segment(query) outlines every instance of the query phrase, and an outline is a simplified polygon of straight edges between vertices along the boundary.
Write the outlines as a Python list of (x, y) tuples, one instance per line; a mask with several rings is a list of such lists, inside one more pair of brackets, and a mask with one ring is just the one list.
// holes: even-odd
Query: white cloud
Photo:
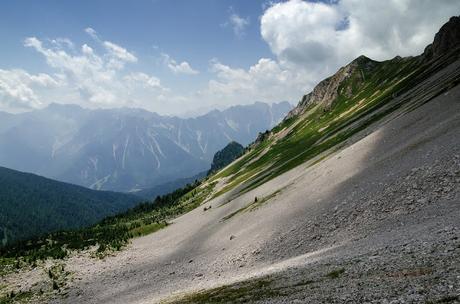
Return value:
[(138, 73), (132, 73), (124, 77), (125, 81), (132, 86), (136, 86), (137, 85), (147, 88), (163, 90), (167, 90), (161, 85), (160, 80), (159, 78), (152, 76), (150, 76), (146, 74), (141, 72), (136, 72)]
[(372, 0), (342, 0), (330, 4), (309, 2), (298, 0), (292, 0), (274, 4), (265, 11), (261, 19), (261, 34), (279, 60), (300, 68), (309, 69), (311, 73), (316, 73), (321, 77), (329, 73), (333, 73), (338, 67), (347, 63), (362, 54), (377, 60), (389, 59), (397, 55), (405, 56), (418, 54), (422, 52), (424, 47), (431, 42), (436, 32), (440, 27), (455, 12), (460, 11), (460, 2), (455, 0), (442, 0), (438, 1), (424, 0), (392, 0), (388, 1)]
[(397, 55), (407, 56), (420, 54), (426, 45), (431, 42), (437, 30), (455, 12), (460, 11), (460, 2), (452, 0), (431, 1), (427, 0), (344, 0), (327, 3), (296, 0), (272, 2), (268, 5), (261, 18), (261, 34), (276, 57), (273, 59), (262, 58), (255, 64), (246, 69), (230, 67), (218, 61), (212, 61), (211, 68), (215, 75), (205, 90), (200, 91), (196, 99), (203, 103), (214, 104), (218, 102), (222, 104), (247, 103), (257, 100), (271, 102), (283, 100), (296, 101), (309, 91), (321, 80), (337, 71), (337, 69), (362, 54), (378, 60), (389, 59)]
[(96, 31), (93, 28), (89, 27), (85, 29), (85, 32), (89, 35), (95, 40), (98, 41), (100, 40), (98, 36)]
[(75, 47), (73, 43), (70, 39), (66, 38), (55, 38), (57, 39), (53, 39), (50, 41), (58, 47), (63, 48), (74, 49)]
[(42, 102), (33, 89), (40, 88), (54, 88), (60, 85), (59, 82), (49, 75), (41, 73), (34, 75), (30, 74), (23, 70), (18, 69), (8, 70), (0, 69), (0, 109), (5, 110), (15, 110), (35, 108), (41, 105)]
[[(153, 76), (138, 72), (125, 73), (125, 64), (137, 62), (137, 57), (123, 47), (109, 41), (101, 42), (94, 30), (87, 29), (103, 47), (104, 52), (100, 55), (96, 53), (94, 49), (87, 44), (83, 44), (79, 51), (75, 49), (69, 52), (65, 49), (69, 44), (58, 44), (51, 41), (52, 46), (47, 44), (35, 37), (29, 37), (24, 40), (24, 45), (33, 49), (44, 56), (49, 67), (57, 72), (55, 78), (45, 74), (32, 75), (18, 79), (14, 86), (2, 81), (2, 91), (8, 92), (9, 100), (11, 105), (15, 99), (18, 106), (23, 107), (28, 102), (27, 106), (36, 108), (57, 100), (50, 99), (58, 97), (60, 102), (69, 103), (78, 103), (84, 106), (95, 107), (139, 106), (151, 109), (156, 97), (144, 89), (153, 88), (162, 94), (169, 91), (162, 86), (159, 79)], [(31, 88), (30, 83), (41, 85), (41, 88)], [(44, 88), (54, 85), (58, 87), (54, 90), (48, 90)], [(17, 86), (21, 91), (13, 91), (7, 88)]]
[(214, 59), (211, 63), (211, 71), (215, 73), (216, 78), (209, 81), (208, 88), (200, 93), (207, 97), (209, 101), (218, 101), (225, 104), (233, 104), (238, 103), (242, 104), (257, 101), (276, 102), (284, 100), (294, 100), (298, 98), (299, 94), (305, 89), (303, 80), (299, 74), (291, 72), (274, 60), (266, 58), (261, 58), (257, 63), (246, 70), (239, 68), (232, 68)]
[(234, 33), (237, 37), (241, 37), (245, 34), (245, 30), (246, 28), (250, 23), (250, 22), (249, 18), (244, 18), (235, 13), (232, 13), (229, 17), (229, 21), (228, 21), (232, 28)]
[(178, 63), (167, 54), (163, 53), (161, 55), (166, 66), (173, 72), (177, 74), (187, 74), (191, 75), (198, 74), (199, 72), (191, 67), (189, 63), (185, 61)]
[[(17, 70), (0, 70), (0, 107), (35, 108), (54, 101), (72, 102), (91, 107), (137, 106), (169, 114), (198, 108), (249, 103), (256, 101), (274, 102), (284, 100), (297, 101), (318, 82), (361, 54), (380, 60), (388, 59), (398, 55), (418, 55), (430, 43), (440, 26), (460, 10), (460, 1), (456, 0), (342, 0), (325, 3), (296, 0), (271, 2), (266, 6), (260, 20), (261, 35), (272, 51), (273, 58), (262, 58), (249, 67), (237, 68), (216, 60), (210, 63), (211, 76), (206, 86), (180, 95), (175, 90), (164, 87), (159, 78), (133, 69), (141, 65), (132, 65), (140, 60), (133, 52), (120, 45), (102, 39), (93, 28), (84, 29), (96, 46), (90, 43), (76, 46), (69, 39), (63, 38), (42, 41), (34, 37), (26, 38), (24, 45), (35, 50), (44, 57), (51, 70), (50, 74), (31, 74)], [(187, 61), (178, 62), (166, 54), (162, 54), (162, 63), (176, 74), (199, 74)], [(230, 28), (241, 38), (250, 23), (249, 18), (243, 18), (230, 9), (229, 18), (223, 26)]]
[(93, 28), (89, 27), (85, 29), (86, 33), (97, 42), (101, 44), (107, 51), (107, 56), (110, 57), (109, 64), (108, 64), (111, 68), (118, 69), (122, 69), (126, 63), (134, 63), (138, 61), (138, 58), (134, 54), (130, 52), (125, 48), (121, 46), (110, 41), (102, 41), (99, 37), (96, 31)]
[(118, 60), (120, 63), (131, 62), (137, 62), (138, 60), (136, 56), (135, 56), (124, 48), (114, 43), (108, 41), (104, 41), (103, 44), (109, 53), (113, 58), (114, 60)]

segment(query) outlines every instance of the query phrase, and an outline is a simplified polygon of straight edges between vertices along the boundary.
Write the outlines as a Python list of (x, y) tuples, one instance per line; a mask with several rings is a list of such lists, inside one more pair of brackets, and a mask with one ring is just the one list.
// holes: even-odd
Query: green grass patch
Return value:
[(29, 303), (31, 299), (34, 295), (33, 293), (29, 291), (24, 291), (26, 292), (20, 292), (16, 293), (12, 292), (9, 294), (0, 297), (0, 304), (20, 303)]
[(198, 303), (202, 304), (209, 303), (249, 303), (266, 299), (270, 299), (283, 295), (277, 290), (272, 288), (272, 281), (266, 278), (260, 279), (233, 285), (224, 286), (191, 294), (183, 296), (179, 299), (168, 302), (169, 303), (180, 303), (187, 304)]
[(260, 199), (256, 197), (253, 202), (252, 202), (248, 205), (237, 210), (238, 211), (233, 212), (226, 216), (222, 218), (222, 221), (226, 221), (235, 216), (238, 214), (249, 211), (252, 211), (258, 208), (280, 193), (281, 193), (282, 189), (281, 189), (274, 192), (267, 196)]
[(334, 279), (339, 278), (344, 272), (345, 274), (345, 270), (344, 268), (341, 268), (334, 270), (326, 274), (326, 278), (327, 277), (331, 279)]
[(166, 222), (158, 223), (154, 222), (156, 223), (146, 224), (148, 225), (142, 225), (138, 227), (131, 229), (130, 230), (131, 235), (134, 237), (138, 237), (150, 234), (155, 232), (167, 226), (167, 224)]

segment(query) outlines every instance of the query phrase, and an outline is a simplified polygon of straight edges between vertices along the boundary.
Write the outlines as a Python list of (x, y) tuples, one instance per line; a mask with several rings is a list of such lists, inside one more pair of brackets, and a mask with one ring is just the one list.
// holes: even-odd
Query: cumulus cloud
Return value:
[(6, 70), (0, 69), (0, 107), (4, 110), (8, 110), (10, 109), (15, 110), (36, 108), (42, 104), (42, 102), (33, 89), (40, 88), (54, 88), (60, 85), (58, 81), (51, 76), (47, 74), (42, 73), (34, 75), (20, 69)]
[(166, 66), (173, 72), (177, 74), (187, 74), (191, 75), (198, 74), (199, 72), (191, 67), (191, 66), (188, 62), (184, 61), (180, 63), (177, 62), (168, 55), (169, 54), (162, 53), (161, 55)]
[(231, 67), (218, 61), (211, 62), (211, 69), (215, 74), (214, 79), (210, 80), (207, 89), (200, 92), (200, 100), (217, 100), (223, 103), (247, 103), (257, 100), (271, 102), (283, 100), (296, 101), (313, 88), (319, 81), (336, 72), (339, 67), (344, 65), (363, 54), (377, 60), (389, 59), (397, 55), (407, 56), (420, 54), (426, 45), (431, 42), (437, 30), (456, 12), (460, 11), (460, 2), (453, 0), (432, 1), (428, 0), (346, 0), (322, 2), (315, 2), (298, 0), (272, 2), (266, 6), (260, 21), (261, 36), (266, 42), (274, 55), (273, 59), (262, 58), (258, 62), (246, 69)]
[(424, 0), (392, 0), (388, 1), (372, 0), (341, 0), (330, 3), (312, 2), (297, 0), (290, 1), (274, 4), (267, 9), (261, 18), (261, 34), (279, 60), (301, 68), (309, 69), (323, 76), (326, 73), (332, 73), (341, 65), (345, 64), (362, 54), (377, 60), (389, 59), (397, 55), (405, 56), (418, 54), (422, 52), (424, 47), (431, 42), (437, 30), (455, 12), (460, 11), (460, 2), (453, 0), (442, 0), (438, 1)]
[(89, 44), (83, 44), (78, 50), (71, 40), (63, 38), (43, 41), (35, 37), (29, 37), (24, 40), (24, 46), (33, 49), (44, 57), (49, 67), (54, 71), (53, 75), (41, 73), (33, 75), (21, 70), (0, 70), (0, 108), (12, 111), (33, 108), (38, 108), (54, 101), (70, 103), (78, 103), (84, 106), (96, 107), (138, 106), (152, 109), (155, 97), (168, 91), (155, 76), (139, 72), (125, 72), (125, 65), (137, 62), (137, 57), (125, 48), (109, 41), (100, 41), (94, 29), (87, 28), (86, 32), (93, 36), (102, 47), (103, 53), (99, 55)]
[(89, 35), (95, 40), (98, 41), (100, 40), (98, 36), (96, 31), (93, 28), (89, 27), (85, 29), (85, 32)]
[(124, 48), (114, 43), (108, 41), (104, 41), (103, 44), (106, 49), (111, 57), (110, 62), (109, 64), (113, 67), (119, 69), (123, 67), (125, 63), (133, 62), (137, 62), (138, 58)]
[(55, 38), (57, 39), (52, 39), (51, 42), (52, 43), (58, 47), (63, 48), (73, 49), (75, 48), (74, 44), (70, 39), (66, 38)]
[(110, 67), (117, 69), (123, 68), (126, 63), (134, 63), (138, 61), (138, 58), (134, 54), (130, 52), (125, 48), (121, 46), (110, 41), (102, 41), (99, 37), (96, 31), (93, 28), (89, 27), (85, 29), (86, 33), (97, 42), (101, 44), (107, 51), (107, 56), (110, 57), (109, 63)]
[(162, 90), (167, 90), (161, 85), (160, 80), (159, 78), (152, 76), (150, 76), (146, 74), (141, 72), (136, 72), (138, 73), (132, 73), (128, 75), (125, 76), (124, 79), (129, 85), (133, 86), (137, 86), (137, 85), (141, 86), (145, 88), (150, 88)]
[[(406, 56), (419, 54), (432, 40), (436, 32), (445, 21), (460, 11), (460, 1), (456, 0), (354, 0), (314, 1), (291, 0), (271, 2), (265, 7), (260, 20), (261, 37), (267, 44), (273, 54), (272, 58), (262, 58), (248, 67), (234, 67), (216, 59), (210, 62), (210, 78), (205, 86), (179, 95), (174, 90), (164, 87), (159, 78), (133, 69), (141, 66), (134, 64), (139, 61), (134, 52), (114, 42), (105, 40), (92, 28), (85, 29), (95, 46), (89, 43), (78, 46), (66, 38), (43, 40), (33, 37), (25, 38), (24, 45), (34, 50), (43, 56), (51, 70), (50, 74), (33, 74), (20, 70), (0, 70), (0, 107), (34, 108), (53, 101), (75, 102), (85, 106), (138, 106), (157, 111), (171, 113), (205, 107), (250, 103), (256, 101), (274, 102), (284, 100), (297, 101), (319, 81), (332, 74), (340, 67), (362, 54), (377, 60), (389, 59), (397, 55)], [(199, 74), (187, 61), (178, 62), (166, 54), (161, 54), (161, 63), (177, 74)], [(230, 9), (227, 22), (222, 25), (232, 30), (241, 38), (250, 23), (249, 18), (242, 17)]]
[(216, 60), (211, 61), (211, 71), (216, 75), (215, 79), (210, 80), (207, 88), (202, 94), (214, 97), (214, 99), (227, 104), (244, 103), (251, 103), (255, 101), (263, 101), (272, 102), (286, 100), (295, 100), (304, 88), (303, 80), (297, 73), (293, 73), (285, 68), (276, 61), (268, 58), (261, 58), (259, 61), (248, 69), (233, 68)]
[(234, 33), (237, 37), (241, 37), (244, 35), (246, 27), (250, 24), (250, 22), (249, 18), (244, 18), (235, 13), (232, 13), (229, 18), (229, 21), (228, 21), (232, 28)]

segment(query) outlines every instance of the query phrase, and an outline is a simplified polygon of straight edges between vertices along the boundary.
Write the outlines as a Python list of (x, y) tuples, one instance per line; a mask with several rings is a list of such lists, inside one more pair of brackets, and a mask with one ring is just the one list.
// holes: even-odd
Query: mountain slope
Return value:
[(150, 187), (180, 178), (188, 177), (208, 169), (214, 154), (232, 140), (247, 144), (255, 138), (258, 132), (271, 128), (282, 119), (291, 108), (288, 102), (270, 105), (262, 103), (243, 106), (235, 106), (223, 111), (213, 111), (200, 117), (185, 119), (163, 116), (137, 109), (87, 110), (74, 105), (63, 105), (53, 104), (45, 109), (16, 115), (4, 114), (8, 119), (0, 119), (0, 165), (19, 170), (38, 174), (52, 178), (97, 189), (128, 191)]
[(140, 199), (134, 196), (120, 193), (96, 191), (73, 185), (55, 181), (32, 174), (24, 173), (0, 167), (0, 233), (3, 245), (8, 242), (37, 236), (45, 233), (63, 229), (70, 229), (90, 225), (106, 216), (120, 212), (134, 206)]
[[(309, 160), (313, 160), (326, 150), (331, 153), (347, 143), (350, 137), (398, 109), (412, 110), (459, 83), (460, 76), (457, 70), (449, 71), (439, 79), (427, 83), (428, 78), (459, 59), (458, 42), (455, 47), (451, 47), (442, 55), (438, 55), (428, 60), (427, 54), (406, 58), (396, 57), (391, 60), (380, 62), (374, 61), (364, 56), (359, 57), (332, 76), (319, 83), (312, 92), (304, 96), (297, 106), (288, 115), (284, 121), (264, 136), (264, 140), (254, 143), (251, 150), (231, 166), (214, 176), (211, 182), (225, 178), (225, 184), (219, 194), (238, 187), (243, 191), (251, 189)], [(424, 81), (427, 86), (417, 91), (409, 91)], [(434, 50), (438, 48), (435, 39)]]
[(204, 171), (200, 173), (191, 177), (183, 178), (179, 179), (155, 186), (151, 188), (147, 188), (140, 191), (135, 192), (135, 195), (144, 198), (148, 200), (154, 200), (158, 196), (167, 194), (172, 192), (180, 188), (182, 188), (188, 184), (193, 184), (193, 183), (202, 179), (206, 177), (207, 173), (208, 172)]
[[(365, 130), (367, 136), (357, 138), (343, 149), (315, 164), (304, 163), (233, 199), (230, 192), (207, 201), (204, 206), (212, 209), (198, 208), (176, 219), (172, 225), (153, 234), (134, 240), (132, 245), (119, 255), (102, 262), (71, 260), (65, 267), (74, 271), (76, 277), (66, 298), (59, 298), (52, 303), (84, 303), (90, 301), (101, 303), (356, 303), (374, 302), (439, 303), (457, 296), (460, 255), (457, 249), (460, 245), (459, 212), (460, 128), (460, 87), (456, 86), (408, 113), (397, 110), (382, 123)], [(459, 69), (460, 62), (451, 68)]]
[[(459, 301), (460, 273), (460, 122), (460, 52), (457, 44), (448, 44), (450, 49), (433, 57), (398, 58), (380, 63), (361, 57), (336, 75), (325, 82), (280, 125), (258, 138), (246, 154), (190, 192), (185, 197), (207, 197), (202, 206), (175, 219), (173, 224), (158, 232), (135, 240), (126, 251), (102, 261), (79, 256), (66, 260), (66, 266), (77, 279), (69, 283), (70, 290), (62, 297), (56, 297), (52, 303), (388, 303), (455, 303)], [(446, 44), (440, 39), (435, 39), (433, 48)], [(12, 275), (5, 280), (15, 283)], [(436, 37), (451, 36), (441, 33)]]

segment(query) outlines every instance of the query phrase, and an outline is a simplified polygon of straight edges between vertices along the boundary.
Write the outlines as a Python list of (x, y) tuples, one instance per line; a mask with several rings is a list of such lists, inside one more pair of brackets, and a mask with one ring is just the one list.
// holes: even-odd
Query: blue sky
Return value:
[[(90, 27), (96, 30), (102, 38), (126, 47), (143, 60), (135, 68), (142, 71), (154, 73), (166, 82), (179, 82), (181, 89), (187, 90), (205, 82), (208, 78), (209, 59), (216, 58), (234, 67), (246, 67), (257, 61), (261, 56), (270, 57), (271, 53), (267, 44), (262, 40), (258, 26), (258, 19), (262, 14), (265, 1), (249, 1), (245, 0), (231, 1), (201, 0), (197, 1), (181, 0), (102, 1), (19, 1), (1, 3), (0, 17), (1, 21), (0, 38), (3, 43), (0, 64), (2, 68), (23, 68), (35, 72), (49, 71), (46, 62), (37, 54), (23, 46), (23, 38), (34, 36), (43, 40), (68, 37), (76, 44), (88, 43), (89, 39), (84, 29)], [(177, 60), (185, 60), (202, 73), (196, 77), (176, 77), (157, 61), (162, 53), (166, 53)], [(236, 36), (228, 19), (233, 13), (249, 19), (249, 23), (240, 34)]]
[(141, 107), (164, 114), (195, 113), (236, 104), (251, 103), (255, 101), (275, 102), (285, 100), (295, 103), (322, 78), (333, 73), (337, 68), (363, 53), (378, 60), (388, 59), (395, 55), (416, 55), (431, 41), (436, 30), (455, 12), (460, 13), (460, 1), (448, 0), (433, 1), (423, 0), (381, 1), (373, 0), (347, 0), (319, 2), (296, 0), (285, 1), (221, 0), (57, 1), (17, 1), (0, 2), (0, 110), (15, 112), (44, 107), (51, 102), (76, 103), (86, 107)]

